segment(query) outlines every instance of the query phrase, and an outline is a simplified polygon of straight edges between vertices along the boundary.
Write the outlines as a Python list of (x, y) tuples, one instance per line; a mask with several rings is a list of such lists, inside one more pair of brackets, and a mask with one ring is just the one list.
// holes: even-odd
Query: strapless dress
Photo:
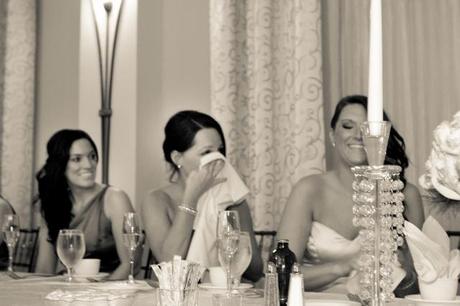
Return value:
[[(329, 227), (317, 221), (313, 221), (307, 245), (307, 249), (304, 260), (304, 265), (312, 265), (343, 260), (355, 256), (359, 253), (360, 247), (359, 236), (352, 240), (347, 239), (337, 232)], [(344, 293), (348, 292), (346, 285), (349, 277), (342, 277), (323, 287), (317, 290), (320, 291)]]

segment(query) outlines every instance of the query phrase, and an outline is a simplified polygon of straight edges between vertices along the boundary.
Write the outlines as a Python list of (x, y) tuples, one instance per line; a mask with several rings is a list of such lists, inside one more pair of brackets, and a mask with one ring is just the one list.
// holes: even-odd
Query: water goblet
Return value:
[(17, 242), (19, 238), (20, 233), (19, 216), (14, 214), (6, 214), (3, 221), (2, 228), (4, 239), (8, 248), (8, 255), (9, 253), (8, 262), (8, 272), (13, 273), (13, 261), (14, 253)]
[(222, 211), (218, 213), (217, 236), (217, 243), (218, 251), (220, 255), (219, 258), (220, 264), (224, 267), (226, 271), (227, 281), (227, 296), (231, 296), (232, 284), (232, 259), (234, 255), (237, 251), (239, 242), (240, 234), (240, 225), (238, 212), (234, 211)]
[(143, 235), (142, 233), (138, 216), (133, 212), (129, 212), (124, 214), (123, 221), (123, 241), (124, 245), (128, 248), (130, 263), (130, 273), (128, 277), (128, 284), (135, 284), (133, 273), (134, 275), (134, 262), (135, 252), (137, 248), (140, 244), (142, 240)]
[(244, 272), (250, 264), (252, 257), (252, 249), (251, 240), (248, 232), (240, 232), (238, 247), (238, 249), (233, 256), (231, 266), (231, 276), (233, 284), (233, 287), (238, 289), (240, 285), (240, 280)]
[(76, 264), (82, 259), (85, 253), (86, 249), (84, 235), (81, 230), (73, 229), (63, 229), (59, 231), (57, 242), (57, 252), (58, 256), (62, 263), (66, 266), (68, 275), (67, 281), (72, 283), (73, 277), (73, 269)]

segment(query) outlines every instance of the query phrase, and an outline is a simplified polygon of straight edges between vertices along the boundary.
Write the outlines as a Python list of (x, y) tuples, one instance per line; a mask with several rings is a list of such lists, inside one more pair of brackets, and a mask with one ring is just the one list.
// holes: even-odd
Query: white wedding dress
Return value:
[[(347, 259), (357, 255), (360, 249), (360, 244), (357, 237), (353, 240), (349, 240), (329, 227), (317, 221), (313, 221), (309, 239), (307, 245), (306, 257), (303, 264), (311, 265)], [(349, 277), (343, 277), (317, 290), (322, 291), (342, 293), (347, 293), (346, 283)]]

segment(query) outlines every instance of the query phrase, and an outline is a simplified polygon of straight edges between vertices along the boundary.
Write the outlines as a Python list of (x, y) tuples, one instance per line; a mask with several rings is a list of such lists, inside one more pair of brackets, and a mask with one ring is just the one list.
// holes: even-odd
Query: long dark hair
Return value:
[(171, 167), (170, 181), (173, 181), (175, 174), (179, 172), (178, 166), (172, 161), (171, 154), (174, 150), (181, 153), (189, 149), (193, 144), (196, 133), (200, 130), (206, 128), (212, 128), (216, 130), (220, 136), (222, 141), (222, 149), (218, 150), (225, 156), (226, 152), (225, 141), (224, 135), (221, 127), (215, 119), (208, 115), (197, 111), (189, 110), (181, 111), (172, 116), (168, 121), (164, 129), (165, 137), (163, 144), (163, 151), (165, 159)]
[[(401, 180), (406, 184), (405, 171), (409, 164), (409, 160), (405, 151), (405, 142), (403, 138), (392, 125), (388, 141), (387, 152), (384, 163), (390, 165), (399, 165), (402, 169), (400, 176)], [(367, 112), (368, 106), (368, 101), (366, 96), (360, 95), (351, 95), (345, 97), (340, 100), (336, 106), (335, 111), (330, 123), (331, 128), (335, 129), (338, 119), (341, 113), (345, 107), (349, 105), (356, 104), (363, 106)], [(383, 112), (383, 120), (391, 122), (386, 112)]]
[(66, 169), (70, 154), (70, 148), (75, 141), (81, 139), (87, 139), (93, 148), (98, 159), (98, 153), (95, 143), (87, 133), (81, 130), (76, 130), (64, 129), (55, 133), (49, 140), (47, 144), (47, 151), (48, 157), (44, 165), (38, 172), (36, 176), (38, 183), (39, 198), (41, 203), (41, 211), (48, 227), (48, 240), (54, 244), (55, 243), (60, 229), (68, 228), (72, 217), (71, 211), (72, 209), (72, 204), (69, 193), (69, 188), (65, 174)]

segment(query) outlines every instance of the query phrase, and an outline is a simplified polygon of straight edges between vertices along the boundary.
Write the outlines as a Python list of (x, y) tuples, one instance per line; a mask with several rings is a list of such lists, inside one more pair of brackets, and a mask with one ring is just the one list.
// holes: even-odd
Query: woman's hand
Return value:
[(216, 178), (217, 174), (221, 171), (224, 166), (224, 161), (219, 159), (211, 162), (207, 164), (202, 168), (191, 171), (186, 180), (186, 185), (183, 198), (183, 202), (188, 205), (193, 206), (195, 208), (199, 198), (207, 191), (216, 185), (226, 181), (226, 178)]

